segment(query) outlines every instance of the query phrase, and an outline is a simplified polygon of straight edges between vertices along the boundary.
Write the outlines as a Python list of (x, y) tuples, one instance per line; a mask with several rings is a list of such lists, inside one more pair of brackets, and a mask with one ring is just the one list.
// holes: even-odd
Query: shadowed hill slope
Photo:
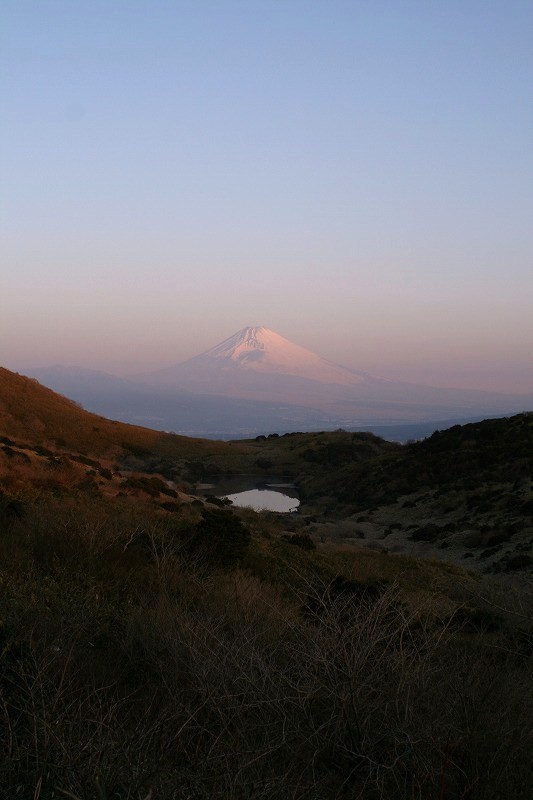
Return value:
[(376, 454), (362, 461), (335, 466), (330, 464), (320, 473), (304, 478), (300, 485), (303, 504), (322, 511), (322, 521), (308, 529), (311, 536), (332, 537), (334, 541), (353, 541), (355, 536), (363, 539), (366, 546), (383, 549), (390, 553), (407, 552), (415, 556), (431, 557), (462, 564), (468, 559), (469, 568), (481, 572), (506, 573), (533, 569), (533, 413), (525, 413), (507, 419), (487, 420), (435, 433), (426, 440)]
[(476, 488), (488, 481), (510, 481), (531, 480), (533, 469), (533, 413), (529, 412), (511, 417), (457, 426), (441, 432), (437, 431), (427, 439), (390, 450), (360, 463), (345, 464), (336, 470), (330, 468), (324, 473), (309, 480), (305, 485), (306, 493), (332, 496), (343, 502), (362, 507), (368, 507), (394, 500), (399, 496), (427, 487), (449, 487)]

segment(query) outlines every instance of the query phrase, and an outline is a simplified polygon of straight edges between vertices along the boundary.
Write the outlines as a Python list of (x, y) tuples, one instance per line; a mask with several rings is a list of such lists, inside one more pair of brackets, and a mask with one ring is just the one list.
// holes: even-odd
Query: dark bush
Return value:
[(533, 515), (533, 499), (531, 499), (526, 501), (521, 505), (520, 510), (522, 514), (527, 515)]
[(496, 554), (500, 551), (500, 547), (498, 546), (493, 546), (482, 551), (479, 556), (479, 559), (484, 559)]
[(258, 458), (255, 462), (256, 466), (262, 470), (266, 470), (270, 468), (274, 465), (274, 462), (269, 459), (265, 458)]
[(489, 547), (507, 542), (509, 541), (509, 533), (506, 531), (500, 531), (490, 535), (486, 543)]
[(362, 582), (348, 579), (340, 575), (333, 579), (325, 591), (321, 589), (308, 597), (307, 601), (303, 608), (304, 615), (315, 619), (321, 616), (327, 608), (336, 604), (346, 619), (363, 604), (366, 606), (375, 604), (382, 596), (389, 587), (388, 580), (377, 580), (369, 582)]
[(71, 455), (70, 458), (74, 461), (78, 462), (91, 467), (99, 471), (103, 469), (102, 465), (97, 461), (82, 455)]
[(177, 492), (169, 487), (166, 483), (157, 477), (135, 476), (130, 476), (122, 481), (121, 486), (138, 491), (142, 491), (153, 497), (157, 497), (161, 493), (171, 497), (177, 497)]
[(135, 491), (142, 491), (154, 497), (159, 495), (159, 489), (153, 486), (147, 478), (143, 478), (131, 476), (122, 481), (121, 485), (125, 488), (134, 490)]
[(307, 534), (294, 534), (292, 535), (285, 535), (282, 537), (291, 544), (299, 547), (305, 550), (316, 550), (316, 545), (313, 539)]
[(163, 502), (159, 504), (159, 507), (169, 512), (174, 513), (180, 511), (181, 508), (179, 503), (177, 502)]
[(131, 453), (135, 456), (139, 458), (143, 458), (152, 455), (152, 451), (144, 446), (134, 443), (124, 443), (123, 441), (122, 446), (123, 448)]
[(24, 511), (24, 506), (20, 501), (0, 491), (0, 523), (4, 523), (8, 521), (22, 518)]
[(510, 557), (503, 562), (502, 567), (504, 571), (515, 571), (529, 568), (533, 566), (533, 557), (525, 553), (519, 553), (521, 554), (516, 554)]
[(418, 528), (411, 533), (411, 538), (415, 541), (424, 541), (433, 542), (437, 540), (442, 531), (442, 529), (437, 525), (433, 523), (430, 523), (426, 525)]
[(54, 455), (52, 451), (42, 446), (36, 446), (33, 451), (39, 455), (47, 457), (53, 457)]
[(205, 501), (216, 506), (221, 507), (232, 505), (232, 501), (231, 501), (226, 497), (221, 498), (211, 495), (205, 495)]
[(251, 539), (250, 531), (246, 528), (239, 518), (230, 512), (218, 510), (204, 510), (202, 520), (198, 525), (190, 542), (191, 551), (213, 564), (227, 567), (239, 563)]

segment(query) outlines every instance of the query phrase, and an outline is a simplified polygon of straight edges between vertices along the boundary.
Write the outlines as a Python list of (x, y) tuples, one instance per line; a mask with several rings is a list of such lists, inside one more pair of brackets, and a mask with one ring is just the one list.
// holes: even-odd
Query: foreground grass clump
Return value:
[(174, 514), (96, 497), (72, 495), (31, 499), (2, 497), (0, 548), (0, 794), (12, 798), (136, 799), (281, 798), (418, 798), (422, 800), (527, 798), (533, 776), (530, 764), (532, 703), (530, 622), (506, 612), (483, 614), (476, 605), (471, 582), (459, 571), (369, 553), (361, 554), (296, 547), (247, 511), (240, 519), (229, 511), (183, 510)]

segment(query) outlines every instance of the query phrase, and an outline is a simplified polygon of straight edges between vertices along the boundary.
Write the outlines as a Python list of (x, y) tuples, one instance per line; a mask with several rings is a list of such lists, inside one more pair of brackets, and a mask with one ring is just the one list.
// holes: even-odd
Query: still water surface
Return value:
[(236, 507), (250, 507), (257, 511), (265, 510), (286, 513), (296, 509), (300, 504), (298, 497), (298, 492), (291, 479), (284, 476), (275, 476), (253, 475), (215, 476), (197, 487), (200, 493), (204, 495), (214, 495), (220, 498), (228, 497)]
[(272, 489), (256, 489), (249, 490), (227, 495), (228, 499), (236, 506), (241, 507), (251, 507), (256, 511), (260, 511), (265, 510), (286, 513), (293, 511), (300, 505), (300, 501), (296, 497), (291, 497), (279, 491)]

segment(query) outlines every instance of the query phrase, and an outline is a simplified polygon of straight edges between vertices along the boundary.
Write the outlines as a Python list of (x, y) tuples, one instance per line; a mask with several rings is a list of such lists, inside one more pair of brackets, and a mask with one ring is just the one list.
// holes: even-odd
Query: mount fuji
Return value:
[(328, 360), (263, 326), (248, 326), (210, 349), (179, 364), (133, 378), (148, 386), (171, 388), (195, 393), (299, 405), (320, 410), (337, 417), (351, 417), (355, 419), (412, 420), (435, 418), (435, 414), (447, 416), (477, 413), (505, 413), (517, 407), (522, 411), (525, 398), (475, 390), (446, 389), (391, 380), (352, 370)]
[(377, 429), (381, 426), (418, 424), (444, 420), (464, 421), (514, 413), (533, 408), (533, 396), (509, 395), (473, 390), (439, 388), (380, 378), (336, 364), (262, 326), (247, 326), (212, 348), (183, 362), (158, 370), (123, 378), (73, 367), (39, 368), (29, 373), (50, 387), (83, 404), (87, 409), (112, 418), (160, 429), (202, 436), (250, 435), (267, 431), (321, 430), (339, 427)]
[(307, 349), (290, 341), (266, 327), (246, 327), (218, 345), (186, 362), (183, 366), (212, 369), (216, 366), (233, 364), (241, 368), (269, 374), (275, 373), (296, 376), (331, 384), (350, 385), (358, 383), (363, 379), (353, 372), (321, 357)]
[(265, 390), (278, 394), (289, 386), (294, 379), (344, 387), (355, 386), (365, 381), (364, 376), (323, 358), (309, 350), (292, 342), (268, 328), (262, 326), (252, 327), (248, 326), (212, 348), (177, 365), (135, 377), (150, 385), (162, 385), (227, 394), (239, 393), (246, 389), (255, 395), (259, 389), (263, 400)]

